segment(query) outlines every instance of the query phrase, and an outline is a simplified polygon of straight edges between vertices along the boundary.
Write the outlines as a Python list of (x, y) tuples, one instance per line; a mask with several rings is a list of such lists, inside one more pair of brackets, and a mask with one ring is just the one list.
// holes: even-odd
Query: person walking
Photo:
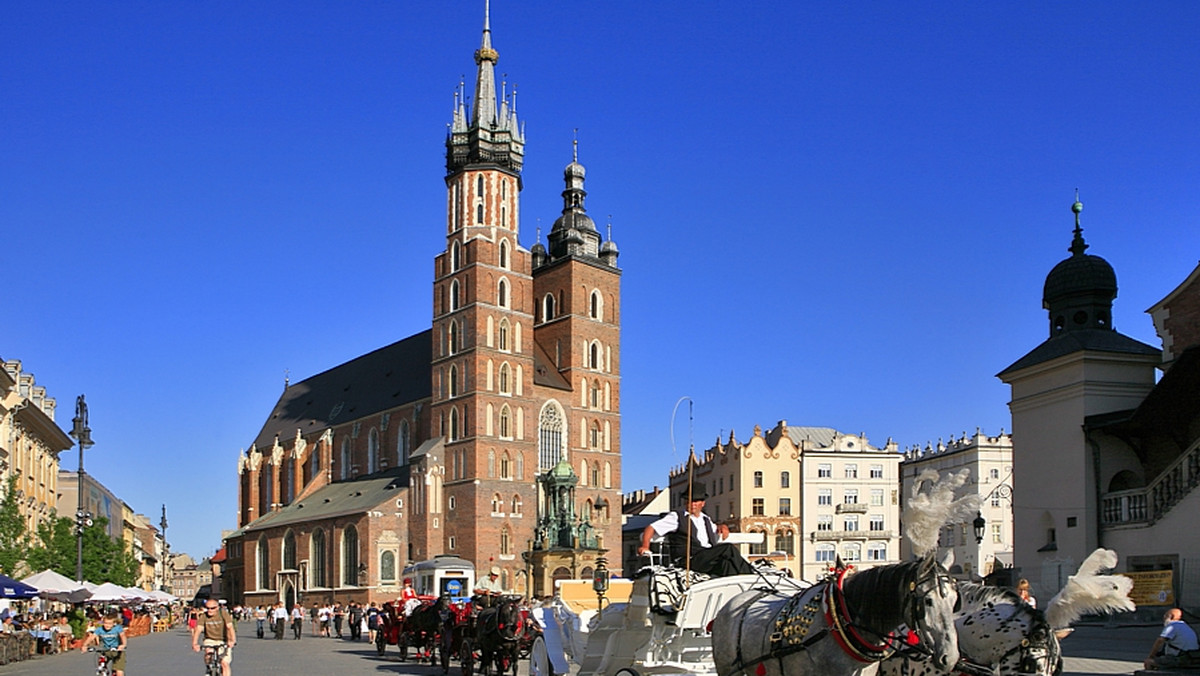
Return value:
[(312, 635), (315, 637), (320, 635), (319, 611), (318, 604), (313, 603), (309, 611), (309, 619)]
[(304, 611), (302, 606), (298, 603), (293, 606), (291, 613), (292, 623), (292, 628), (294, 636), (294, 640), (300, 640), (302, 633), (302, 628), (304, 617)]
[(351, 602), (349, 606), (348, 614), (350, 641), (361, 641), (363, 613), (362, 607), (356, 602)]
[(327, 603), (326, 605), (322, 605), (318, 611), (318, 615), (320, 624), (320, 635), (324, 637), (330, 637), (331, 608)]
[(254, 616), (256, 623), (256, 632), (257, 638), (261, 639), (264, 638), (265, 632), (265, 627), (268, 616), (267, 611), (261, 604), (254, 609)]
[(333, 621), (336, 637), (340, 639), (343, 638), (342, 627), (345, 616), (343, 607), (339, 604), (335, 604), (332, 611)]
[(281, 602), (276, 603), (271, 615), (275, 640), (282, 640), (285, 632), (285, 624), (288, 617), (288, 613)]
[(378, 627), (380, 611), (375, 601), (371, 601), (366, 612), (368, 633), (368, 641), (372, 644), (376, 643), (376, 635)]

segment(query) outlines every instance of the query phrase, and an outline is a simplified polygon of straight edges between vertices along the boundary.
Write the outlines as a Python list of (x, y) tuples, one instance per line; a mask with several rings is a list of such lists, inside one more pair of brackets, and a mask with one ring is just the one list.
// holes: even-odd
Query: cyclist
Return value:
[(210, 598), (205, 601), (204, 615), (200, 618), (192, 632), (192, 647), (195, 652), (199, 652), (204, 646), (206, 660), (209, 649), (219, 651), (221, 659), (222, 676), (231, 676), (232, 650), (236, 642), (236, 635), (232, 616), (228, 611), (220, 607), (216, 599)]
[(123, 626), (118, 623), (116, 614), (110, 613), (104, 616), (100, 626), (91, 631), (80, 648), (81, 653), (91, 644), (96, 644), (100, 650), (105, 652), (109, 660), (109, 667), (115, 676), (124, 676), (125, 660), (125, 651), (127, 640)]

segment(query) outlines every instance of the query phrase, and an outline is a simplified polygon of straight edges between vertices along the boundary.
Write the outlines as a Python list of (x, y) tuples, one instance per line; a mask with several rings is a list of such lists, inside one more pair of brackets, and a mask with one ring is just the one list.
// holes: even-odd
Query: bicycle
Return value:
[(218, 646), (204, 646), (205, 654), (206, 676), (222, 676), (222, 658), (227, 648), (227, 644), (222, 644)]
[(111, 662), (115, 659), (121, 649), (106, 649), (95, 647), (89, 647), (87, 652), (93, 652), (97, 653), (97, 676), (112, 676)]

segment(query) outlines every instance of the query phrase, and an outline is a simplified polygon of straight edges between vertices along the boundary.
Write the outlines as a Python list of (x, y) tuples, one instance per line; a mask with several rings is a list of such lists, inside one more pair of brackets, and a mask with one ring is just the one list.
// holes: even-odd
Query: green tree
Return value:
[(27, 557), (28, 564), (32, 571), (37, 572), (50, 569), (71, 579), (75, 579), (76, 567), (76, 542), (71, 519), (64, 517), (56, 517), (38, 524), (37, 533), (38, 544), (31, 548)]
[(28, 549), (29, 541), (25, 519), (20, 513), (16, 486), (17, 476), (11, 475), (4, 489), (3, 502), (0, 506), (0, 571), (11, 576), (16, 574), (19, 566), (24, 560)]
[[(131, 586), (138, 581), (139, 561), (125, 542), (111, 537), (106, 532), (108, 519), (100, 516), (91, 526), (85, 527), (83, 535), (83, 579), (96, 584), (110, 582), (123, 586)], [(38, 531), (41, 544), (29, 551), (28, 559), (31, 567), (37, 570), (51, 569), (75, 580), (77, 555), (77, 541), (73, 521), (65, 517), (60, 517), (40, 526)]]

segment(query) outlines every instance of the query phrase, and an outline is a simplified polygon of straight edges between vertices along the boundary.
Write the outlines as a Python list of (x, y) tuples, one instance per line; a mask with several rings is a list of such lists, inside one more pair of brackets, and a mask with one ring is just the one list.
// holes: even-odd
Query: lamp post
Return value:
[(593, 574), (593, 589), (598, 597), (597, 614), (601, 618), (606, 595), (609, 588), (610, 580), (609, 571), (606, 564), (606, 558), (602, 557), (598, 557), (596, 561), (596, 567)]
[(83, 538), (84, 530), (93, 524), (92, 514), (85, 510), (84, 461), (84, 451), (94, 445), (88, 423), (88, 408), (85, 400), (85, 396), (81, 394), (77, 398), (75, 416), (72, 420), (73, 426), (70, 435), (77, 443), (79, 451), (79, 459), (77, 479), (77, 491), (78, 495), (75, 530), (77, 541), (76, 579), (78, 583), (83, 581)]

